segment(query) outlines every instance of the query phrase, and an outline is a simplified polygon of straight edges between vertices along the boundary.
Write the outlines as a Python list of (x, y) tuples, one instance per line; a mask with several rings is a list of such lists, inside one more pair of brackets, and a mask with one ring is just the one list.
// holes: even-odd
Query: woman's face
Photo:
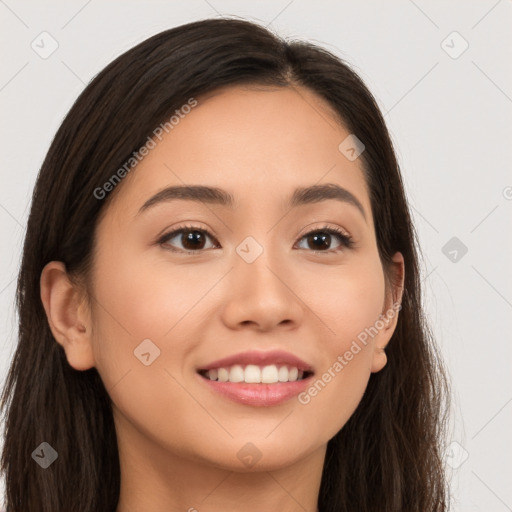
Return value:
[[(336, 122), (326, 103), (307, 90), (231, 87), (201, 99), (122, 182), (98, 226), (92, 283), (91, 342), (94, 363), (113, 401), (116, 428), (124, 446), (157, 447), (177, 456), (237, 471), (284, 467), (321, 449), (342, 428), (359, 404), (372, 372), (380, 371), (387, 361), (382, 350), (393, 333), (397, 314), (383, 327), (381, 320), (392, 307), (392, 297), (385, 295), (384, 273), (378, 254), (369, 197), (362, 170), (362, 160), (346, 149), (348, 132)], [(224, 203), (213, 194), (201, 194), (199, 201), (172, 193), (150, 200), (165, 188), (189, 186), (211, 187), (232, 198), (234, 204)], [(295, 379), (299, 364), (270, 352), (281, 351), (308, 364), (307, 379), (290, 383), (244, 383), (211, 381), (210, 377), (255, 380), (262, 374), (270, 381)], [(293, 196), (298, 189), (329, 184), (348, 191), (321, 201), (314, 193)], [(345, 246), (344, 235), (352, 238), (353, 246)], [(257, 351), (245, 360), (238, 354)], [(234, 360), (218, 365), (216, 361), (230, 357)], [(257, 354), (269, 355), (269, 359), (257, 359)], [(342, 237), (325, 229), (340, 230)]]

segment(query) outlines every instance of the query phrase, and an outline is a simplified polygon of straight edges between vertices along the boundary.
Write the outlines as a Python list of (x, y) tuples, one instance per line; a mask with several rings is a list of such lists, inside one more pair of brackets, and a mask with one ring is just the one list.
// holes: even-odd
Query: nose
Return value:
[(248, 328), (258, 331), (268, 332), (277, 328), (287, 330), (296, 329), (302, 321), (305, 305), (294, 287), (294, 277), (290, 271), (285, 269), (286, 264), (277, 264), (274, 259), (271, 263), (264, 252), (250, 264), (235, 254), (234, 267), (230, 273), (226, 292), (228, 299), (224, 304), (222, 319), (229, 328), (236, 330)]

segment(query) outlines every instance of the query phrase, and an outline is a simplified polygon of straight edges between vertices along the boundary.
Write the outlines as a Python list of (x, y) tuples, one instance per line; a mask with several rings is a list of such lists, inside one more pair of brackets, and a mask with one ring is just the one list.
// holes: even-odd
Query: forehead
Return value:
[(163, 137), (124, 180), (116, 202), (125, 215), (133, 216), (149, 196), (170, 185), (207, 185), (227, 190), (235, 199), (237, 206), (250, 203), (256, 207), (275, 203), (282, 206), (296, 188), (325, 183), (335, 183), (350, 191), (363, 205), (367, 212), (371, 212), (361, 160), (348, 160), (338, 147), (350, 134), (324, 99), (304, 88), (273, 88), (257, 86), (238, 86), (224, 88), (197, 98), (197, 105), (186, 114), (181, 113), (179, 120)]

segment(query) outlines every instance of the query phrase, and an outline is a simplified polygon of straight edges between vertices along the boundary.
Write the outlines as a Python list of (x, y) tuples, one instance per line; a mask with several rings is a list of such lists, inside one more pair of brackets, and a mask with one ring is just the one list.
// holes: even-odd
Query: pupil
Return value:
[[(192, 247), (192, 250), (196, 250), (200, 245), (201, 247), (201, 241), (196, 239), (197, 236), (201, 236), (202, 234), (201, 232), (197, 231), (190, 231), (189, 230), (188, 235), (185, 236), (186, 242), (187, 243), (191, 243)], [(186, 244), (184, 244), (185, 246), (186, 248)]]
[[(189, 231), (185, 237), (185, 241), (184, 246), (189, 242), (192, 246), (192, 251), (202, 247), (202, 243), (205, 241), (198, 240), (197, 237), (201, 237), (203, 233), (196, 231)], [(321, 248), (326, 248), (330, 245), (325, 241), (331, 236), (328, 234), (313, 234), (308, 237), (309, 241), (313, 241), (313, 245), (315, 245), (316, 249)], [(320, 244), (316, 243), (320, 241)]]
[[(317, 240), (320, 238), (322, 239), (322, 244), (324, 247), (328, 247), (328, 245), (330, 245), (325, 243), (325, 239), (331, 235), (327, 234), (322, 234), (324, 235), (317, 234), (313, 234), (315, 235), (310, 235), (310, 238), (314, 238), (312, 239)], [(317, 245), (316, 248), (323, 247)]]

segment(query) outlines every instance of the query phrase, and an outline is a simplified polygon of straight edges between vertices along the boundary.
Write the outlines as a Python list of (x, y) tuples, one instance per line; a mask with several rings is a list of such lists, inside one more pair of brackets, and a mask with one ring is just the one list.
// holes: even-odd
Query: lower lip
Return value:
[(199, 378), (217, 392), (236, 402), (246, 405), (265, 407), (278, 405), (290, 399), (305, 390), (309, 385), (313, 375), (299, 381), (282, 383), (266, 384), (258, 383), (260, 384), (236, 383), (213, 381), (198, 374)]

